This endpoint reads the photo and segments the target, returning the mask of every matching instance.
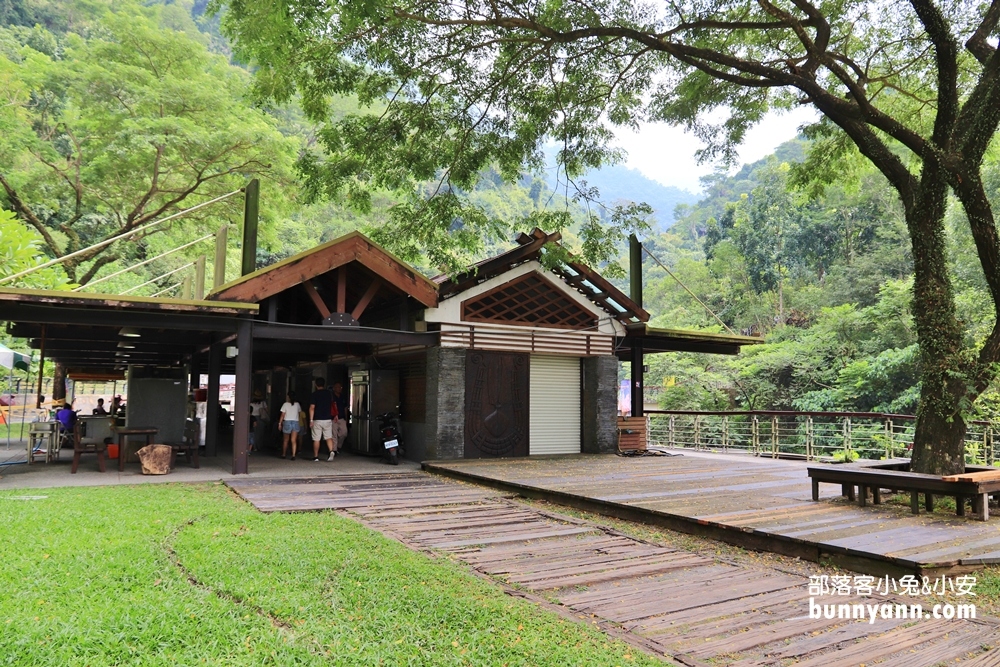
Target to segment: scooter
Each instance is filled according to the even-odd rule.
[[[377,415],[381,440],[390,465],[398,465],[398,458],[402,449],[401,426],[399,422],[399,416],[393,411]]]

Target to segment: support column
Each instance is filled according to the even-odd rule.
[[[255,178],[250,181],[245,188],[245,201],[241,275],[246,275],[256,270],[256,258],[258,230],[259,180]]]
[[[433,347],[427,349],[427,357],[426,454],[427,459],[463,458],[464,454],[465,434],[465,421],[466,353],[464,349]]]
[[[190,359],[189,376],[189,391],[193,392],[200,387],[200,378],[201,356],[197,354],[193,354]]]
[[[631,355],[631,417],[642,417],[644,408],[644,397],[643,393],[644,381],[644,368],[643,349],[640,340],[632,340]],[[643,300],[642,265],[642,247],[636,235],[632,234],[629,238],[630,282],[630,297],[641,309]]]
[[[213,273],[213,290],[225,284],[227,246],[228,242],[228,224],[223,224],[216,233],[215,246],[215,255]]]
[[[636,417],[642,417],[644,408],[643,393],[644,380],[643,363],[643,349],[640,342],[633,340],[631,351],[631,416]]]
[[[42,397],[44,373],[45,362],[46,358],[45,356],[46,352],[45,348],[46,342],[46,331],[44,323],[41,328],[40,360],[38,372],[38,383],[36,397],[36,409],[41,409],[42,405]]]
[[[206,404],[205,455],[211,457],[216,456],[218,439],[219,417],[220,379],[224,348],[222,344],[214,343],[209,347],[208,368],[208,376]]]
[[[244,320],[238,324],[237,339],[236,375],[235,394],[233,453],[232,474],[248,474],[250,406],[253,379],[252,368],[252,321]]]
[[[614,453],[616,449],[616,419],[619,382],[619,361],[615,355],[583,358],[583,377],[582,452],[591,454]]]

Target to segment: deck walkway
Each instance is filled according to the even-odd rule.
[[[878,574],[918,573],[932,576],[971,570],[1000,561],[1000,517],[982,522],[943,513],[911,515],[908,507],[885,505],[862,507],[840,500],[839,487],[821,484],[821,502],[811,501],[811,485],[803,462],[685,451],[683,456],[647,457],[587,456],[469,460],[425,463],[427,470],[616,517],[656,524],[680,531],[699,534],[749,548],[815,560],[829,560],[855,570]]]
[[[995,619],[901,621],[897,620],[851,621],[808,618],[808,579],[802,575],[737,564],[632,538],[602,526],[526,506],[493,491],[421,473],[387,476],[367,475],[265,480],[231,480],[226,483],[263,512],[338,509],[416,549],[447,554],[523,596],[586,623],[595,623],[610,634],[682,665],[783,665],[795,660],[797,665],[844,667],[875,663],[889,667],[929,667],[943,662],[980,667],[1000,665],[1000,627]],[[851,597],[836,598],[836,603],[904,601],[877,596],[862,600]]]

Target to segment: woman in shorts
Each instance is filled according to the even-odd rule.
[[[285,459],[291,442],[291,460],[295,460],[298,442],[298,436],[300,429],[299,417],[301,410],[301,406],[295,399],[295,392],[289,391],[285,401],[281,408],[278,427],[283,435],[282,453],[281,458]]]

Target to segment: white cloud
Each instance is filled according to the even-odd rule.
[[[672,185],[696,193],[701,191],[700,177],[712,173],[714,165],[710,163],[698,164],[694,154],[703,144],[695,137],[678,127],[661,124],[643,124],[638,132],[622,130],[617,133],[617,144],[628,153],[624,165],[639,171],[649,178],[668,186]],[[772,113],[748,131],[745,140],[738,150],[742,162],[753,162],[766,156],[782,143],[796,136],[799,126],[815,121],[818,113],[810,107],[803,107],[784,113]]]

